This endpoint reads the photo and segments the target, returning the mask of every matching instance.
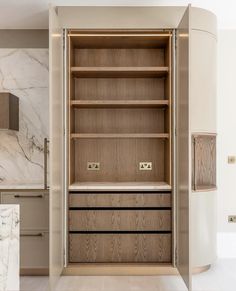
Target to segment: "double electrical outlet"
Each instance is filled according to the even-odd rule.
[[[236,215],[229,215],[228,218],[228,222],[231,223],[236,223]]]
[[[152,169],[152,162],[140,162],[139,165],[139,170],[142,171],[151,171]],[[87,170],[92,171],[99,171],[100,169],[100,163],[98,162],[87,162]]]
[[[87,162],[87,170],[95,171],[99,171],[100,169],[100,163],[98,162]]]
[[[139,165],[139,170],[142,171],[147,171],[150,170],[148,171],[152,170],[152,162],[140,162]]]

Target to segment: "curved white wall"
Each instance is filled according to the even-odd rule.
[[[217,240],[216,236],[217,232],[217,227],[216,223],[217,219],[217,196],[216,191],[212,191],[208,192],[193,192],[191,197],[192,207],[192,221],[191,225],[192,233],[192,261],[193,267],[199,267],[209,265],[213,263],[216,259],[217,247]]]
[[[191,31],[191,50],[190,55],[191,59],[190,82],[190,125],[191,133],[216,133],[217,131],[216,110],[217,112],[216,103],[217,86],[216,82],[217,70],[216,66],[217,50],[217,42],[216,37],[214,34],[204,31],[195,29]],[[216,237],[217,229],[216,224],[217,218],[216,214],[217,208],[217,195],[216,191],[208,191],[204,192],[192,192],[191,197],[191,215],[192,267],[201,267],[212,264],[216,259]]]

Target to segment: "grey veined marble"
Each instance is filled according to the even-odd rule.
[[[19,205],[12,205],[2,204],[0,207],[0,291],[19,291]]]
[[[48,137],[49,127],[49,109],[48,86],[49,82],[48,63],[48,49],[0,49],[0,92],[8,91],[19,97],[20,105],[20,127],[19,132],[9,131],[0,131],[0,183],[9,184],[14,183],[43,184],[43,142],[45,137]]]

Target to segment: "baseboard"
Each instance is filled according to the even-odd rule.
[[[158,264],[101,264],[99,263],[87,264],[69,264],[63,271],[63,275],[70,276],[107,276],[105,275],[114,276],[145,276],[166,275],[177,275],[178,273],[177,269],[170,264],[166,264],[162,265]]]

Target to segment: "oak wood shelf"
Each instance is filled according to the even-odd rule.
[[[112,107],[119,108],[138,108],[142,107],[153,108],[164,108],[168,106],[169,104],[169,100],[71,100],[70,105],[76,108],[114,108]]]
[[[107,78],[122,77],[165,77],[169,70],[169,67],[164,66],[166,67],[71,67],[71,71],[73,75],[73,76],[78,77],[88,78],[105,77]]]
[[[86,139],[101,138],[162,138],[167,139],[169,138],[169,134],[167,133],[147,133],[149,134],[143,133],[120,133],[122,134],[116,133],[76,133],[72,133],[71,136],[71,138],[78,138],[82,139],[82,138]]]

